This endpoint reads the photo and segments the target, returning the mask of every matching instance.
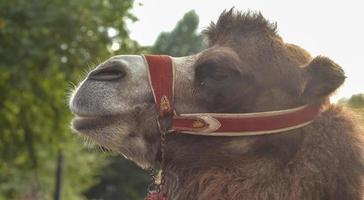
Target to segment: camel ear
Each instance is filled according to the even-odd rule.
[[[309,100],[319,100],[330,95],[341,85],[342,85],[346,77],[345,76],[344,72],[340,66],[328,58],[319,56],[313,59],[304,69],[307,76],[307,80],[305,88],[302,96]]]

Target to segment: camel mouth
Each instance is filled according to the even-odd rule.
[[[72,120],[71,124],[71,128],[77,132],[82,133],[89,132],[89,131],[101,129],[110,125],[116,123],[117,119],[116,116],[111,115],[109,116],[86,116],[88,117],[81,116],[77,116]]]

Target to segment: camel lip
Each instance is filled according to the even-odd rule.
[[[109,116],[86,116],[88,117],[82,116],[77,116],[72,120],[71,124],[71,128],[77,132],[83,133],[84,132],[100,129],[101,129],[112,124],[116,122],[116,117],[111,115]]]

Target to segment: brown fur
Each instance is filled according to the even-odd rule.
[[[283,109],[309,103],[320,103],[325,108],[312,124],[300,129],[267,136],[235,137],[211,137],[174,134],[168,136],[165,157],[166,189],[170,200],[255,200],[270,200],[295,199],[310,200],[333,199],[363,199],[363,176],[364,172],[362,132],[347,112],[338,107],[328,105],[328,96],[340,86],[346,77],[339,66],[324,56],[312,59],[308,53],[299,47],[291,44],[285,44],[276,32],[276,26],[265,20],[261,14],[248,13],[242,14],[232,10],[223,13],[217,23],[210,26],[205,32],[208,37],[210,48],[201,55],[195,65],[195,77],[196,97],[205,110],[211,112],[253,112]]]

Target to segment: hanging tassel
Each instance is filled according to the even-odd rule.
[[[146,200],[167,200],[167,196],[166,194],[155,191],[151,191],[151,193],[150,191],[145,199]]]

